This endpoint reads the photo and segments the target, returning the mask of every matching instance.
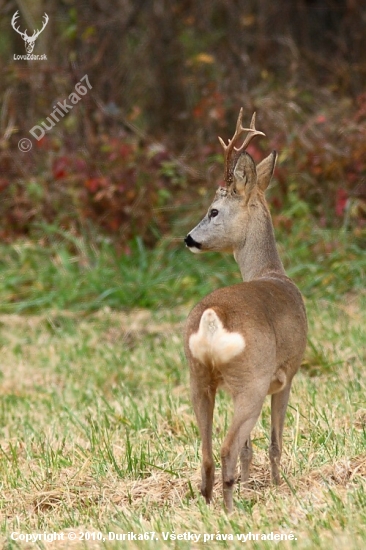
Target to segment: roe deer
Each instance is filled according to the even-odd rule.
[[[249,129],[243,128],[241,108],[234,135],[227,145],[219,138],[224,149],[225,161],[225,187],[218,188],[213,202],[204,218],[184,239],[191,252],[214,251],[232,251],[240,269],[244,282],[215,290],[194,307],[187,320],[185,332],[185,351],[190,367],[191,397],[202,441],[202,477],[201,492],[208,504],[212,497],[215,467],[212,452],[212,423],[216,390],[221,384],[232,395],[234,406],[233,420],[221,448],[223,495],[226,510],[231,513],[233,506],[233,493],[238,455],[241,463],[241,482],[247,482],[252,455],[251,432],[260,414],[266,395],[271,394],[271,438],[269,450],[272,481],[278,485],[284,421],[292,380],[300,365],[306,345],[307,327],[306,313],[301,294],[295,285],[286,275],[277,250],[271,218],[264,194],[273,174],[277,155],[275,151],[256,166],[252,158],[245,150],[252,138],[263,133],[255,130],[255,113]],[[249,132],[241,147],[234,147],[245,132]]]

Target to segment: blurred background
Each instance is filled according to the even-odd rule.
[[[272,149],[279,150],[279,162],[269,199],[276,229],[285,234],[298,229],[298,242],[308,241],[308,249],[327,256],[340,248],[339,237],[314,237],[312,250],[310,233],[315,229],[345,231],[359,250],[364,250],[366,219],[366,32],[366,3],[361,0],[251,0],[169,1],[117,0],[2,0],[0,7],[1,105],[0,130],[0,237],[2,243],[28,243],[27,247],[51,247],[61,241],[77,251],[77,264],[91,263],[88,255],[80,261],[81,239],[96,250],[107,244],[121,257],[168,243],[168,248],[181,247],[180,240],[200,217],[222,178],[223,159],[217,136],[228,139],[233,133],[239,108],[243,106],[248,125],[253,111],[257,111],[257,128],[266,132],[267,138],[255,141],[248,150],[257,162]],[[21,60],[26,53],[23,33],[42,29],[45,12],[50,19],[34,43],[33,54],[48,57],[42,60]],[[32,142],[30,151],[19,150],[19,140],[26,138]],[[81,88],[80,81],[86,75],[91,88]],[[66,113],[54,109],[67,102]],[[18,16],[13,29],[11,22],[17,10]],[[40,139],[29,133],[34,126]]]
[[[9,535],[42,534],[84,534],[85,548],[118,548],[98,537],[103,533],[139,534],[160,533],[295,533],[299,548],[366,549],[365,521],[366,439],[365,378],[366,370],[366,0],[0,0],[0,547],[8,550],[21,547]],[[225,520],[219,497],[209,510],[197,497],[200,453],[197,428],[189,398],[189,384],[181,337],[189,308],[214,289],[242,281],[232,254],[190,254],[182,238],[201,220],[223,178],[223,157],[218,135],[226,141],[233,135],[240,107],[244,107],[244,125],[256,110],[258,127],[267,137],[253,140],[248,149],[256,163],[276,148],[280,158],[267,196],[283,266],[304,295],[309,323],[308,344],[300,375],[296,381],[286,421],[283,486],[270,490],[267,454],[270,419],[269,402],[253,432],[254,472],[249,489],[237,494],[237,514]],[[218,394],[215,415],[215,461],[220,462],[219,446],[230,420],[231,400]]]

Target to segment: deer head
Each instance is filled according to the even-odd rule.
[[[244,247],[248,234],[258,231],[267,224],[270,217],[263,193],[267,187],[273,174],[277,155],[275,150],[256,167],[252,158],[245,150],[253,138],[264,133],[256,130],[254,113],[249,128],[243,128],[242,123],[243,110],[241,109],[238,118],[235,133],[227,145],[219,138],[224,150],[225,164],[225,187],[220,187],[217,191],[214,199],[205,217],[188,235],[184,241],[192,252],[199,252],[207,250],[236,252]],[[236,147],[238,141],[247,132],[247,136],[241,146]]]
[[[32,53],[34,48],[35,42],[41,32],[43,31],[47,24],[49,19],[47,14],[45,13],[43,17],[44,19],[42,28],[39,30],[34,30],[33,35],[28,37],[27,33],[27,29],[22,33],[19,28],[16,27],[16,21],[19,16],[19,9],[13,16],[11,23],[14,30],[22,37],[25,42],[26,53]]]

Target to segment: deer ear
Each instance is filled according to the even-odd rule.
[[[277,152],[273,151],[271,154],[258,164],[256,168],[257,172],[257,180],[259,188],[263,191],[267,189],[272,177],[276,163],[277,157]]]
[[[242,152],[235,166],[234,171],[234,176],[233,189],[236,193],[244,196],[248,196],[256,184],[257,182],[257,176],[256,167],[254,162],[252,158],[247,152]]]

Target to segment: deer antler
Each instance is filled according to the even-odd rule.
[[[250,142],[255,136],[260,135],[265,136],[264,133],[255,129],[255,123],[256,113],[253,114],[250,125],[250,128],[243,128],[242,125],[243,108],[241,108],[239,114],[234,135],[234,136],[229,140],[227,146],[221,137],[218,138],[224,150],[225,166],[225,176],[224,176],[227,187],[231,186],[233,182],[233,173],[236,163],[241,152],[246,149]],[[246,131],[248,134],[240,147],[234,147],[238,140]],[[232,157],[233,153],[235,153],[233,159]]]
[[[48,22],[49,18],[47,14],[45,12],[43,16],[44,20],[43,25],[41,29],[37,31],[34,31],[32,38],[33,39],[35,40],[44,29]]]
[[[15,26],[17,21],[16,21],[19,16],[19,10],[17,10],[12,19],[11,24],[15,31],[19,33],[22,37],[22,38],[28,42],[34,42],[41,32],[43,31],[49,20],[49,18],[47,14],[45,12],[43,16],[44,20],[42,28],[39,30],[34,30],[33,35],[28,37],[27,33],[27,29],[23,32],[20,31],[20,28]]]
[[[19,26],[18,28],[15,26],[16,22],[16,20],[19,16],[19,10],[17,10],[14,14],[12,20],[11,19],[11,24],[14,30],[19,33],[22,37],[23,39],[28,36],[27,35],[26,30],[24,33],[20,31]]]

